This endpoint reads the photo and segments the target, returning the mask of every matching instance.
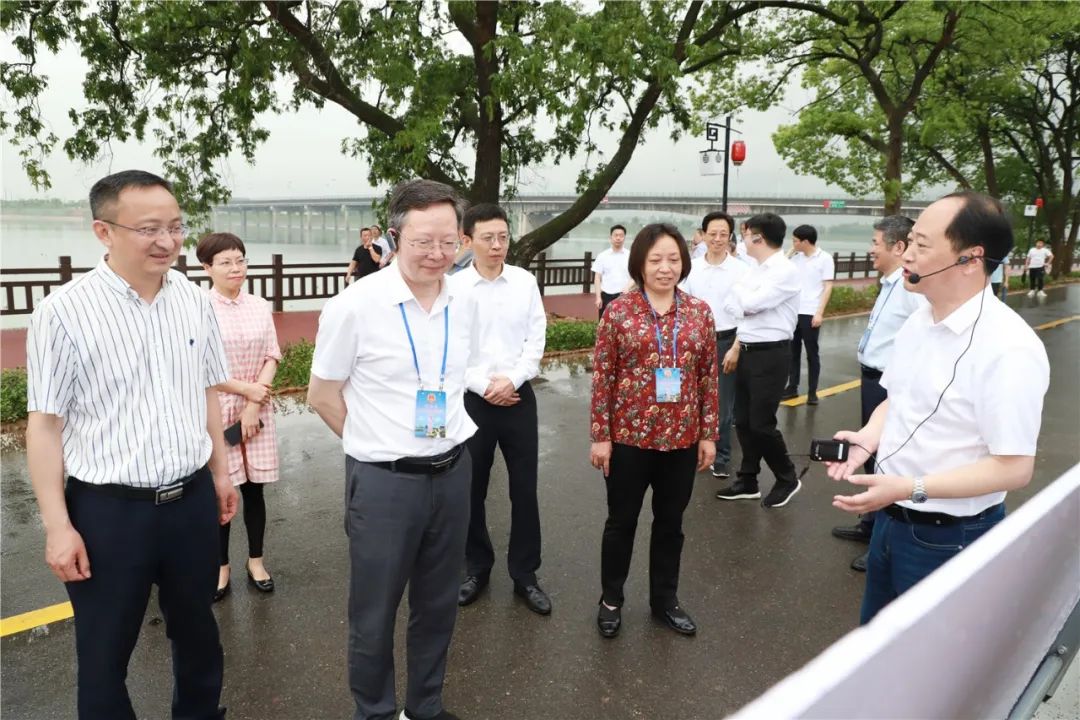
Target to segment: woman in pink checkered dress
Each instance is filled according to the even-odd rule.
[[[263,542],[267,520],[262,486],[278,479],[278,455],[270,388],[281,356],[269,304],[265,299],[251,295],[244,288],[247,275],[246,251],[241,239],[231,233],[213,233],[204,237],[197,246],[196,255],[213,282],[209,295],[219,324],[229,366],[229,380],[218,387],[224,429],[239,423],[241,441],[229,448],[229,471],[234,485],[238,485],[243,497],[244,520],[248,535],[249,555],[246,566],[249,582],[260,592],[273,592],[274,582],[263,561]],[[231,588],[228,549],[230,525],[221,526],[221,564],[215,602],[223,598]]]

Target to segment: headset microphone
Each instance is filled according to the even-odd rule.
[[[933,272],[922,275],[918,273],[910,273],[906,279],[912,284],[917,284],[923,279],[946,271],[954,267],[966,264],[972,261],[979,260],[992,260],[998,262],[1005,262],[1001,259],[993,259],[974,256],[960,255],[955,263],[946,267]]]

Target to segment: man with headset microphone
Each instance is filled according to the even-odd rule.
[[[828,473],[835,480],[846,480],[863,490],[854,496],[835,495],[833,506],[852,513],[879,511],[871,540],[861,624],[869,622],[883,607],[950,559],[1004,518],[1005,492],[1025,486],[1032,477],[1043,399],[1048,386],[1049,366],[1044,347],[1028,324],[990,292],[988,277],[1013,246],[1012,229],[997,199],[967,190],[949,195],[928,206],[916,222],[903,258],[905,286],[924,295],[929,303],[912,314],[896,336],[893,354],[880,382],[889,395],[860,431],[839,431],[834,437],[851,445],[846,462],[829,464]],[[872,453],[876,454],[878,475],[855,474]]]

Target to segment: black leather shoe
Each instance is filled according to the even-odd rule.
[[[228,595],[231,589],[231,579],[222,587],[217,588],[212,599],[212,603],[216,603],[222,600],[227,595]]]
[[[610,609],[601,602],[599,608],[597,619],[597,624],[600,634],[606,638],[613,638],[617,636],[621,627],[621,608]]]
[[[552,604],[548,595],[536,584],[524,586],[515,583],[514,588],[514,593],[523,599],[530,610],[541,615],[549,615],[552,610]]]
[[[853,570],[860,572],[867,572],[868,551],[853,560],[850,566]]]
[[[405,720],[461,720],[458,716],[445,710],[445,709],[436,715],[424,717],[412,714],[406,707],[403,712],[401,717]]]
[[[796,398],[799,394],[797,389],[791,388],[786,388],[781,396],[781,400],[787,400]]]
[[[678,604],[666,609],[653,609],[653,615],[664,622],[667,626],[678,633],[690,636],[696,634],[697,630],[696,623]]]
[[[869,543],[871,538],[872,530],[872,526],[868,527],[864,524],[860,522],[853,526],[842,526],[834,527],[831,532],[833,536],[842,539]]]
[[[818,396],[814,393],[810,393],[806,402],[807,405],[819,405],[819,400]]]
[[[270,593],[274,591],[275,585],[272,576],[268,576],[266,580],[256,580],[248,567],[247,572],[247,576],[250,584],[255,587],[259,591],[265,593]]]
[[[489,579],[485,577],[481,578],[476,576],[467,576],[461,584],[459,588],[458,605],[465,606],[474,602],[479,596],[482,590],[488,585]]]

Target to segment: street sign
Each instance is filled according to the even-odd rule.
[[[1036,205],[1026,205],[1024,209],[1024,217],[1033,217],[1037,216],[1038,206]]]
[[[844,209],[846,206],[846,202],[842,200],[832,200],[830,203],[830,209]]]

